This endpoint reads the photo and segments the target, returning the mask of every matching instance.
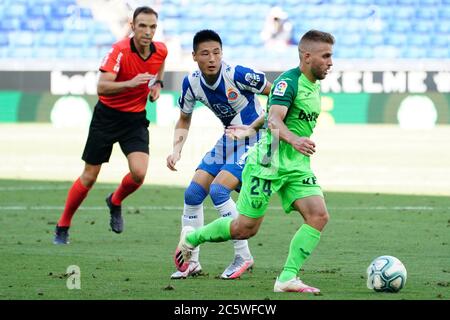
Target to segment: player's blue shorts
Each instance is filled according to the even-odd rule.
[[[207,153],[206,154],[197,168],[205,171],[215,177],[220,171],[225,170],[229,172],[241,182],[242,182],[242,170],[243,170],[248,149],[256,143],[259,139],[260,135],[259,131],[255,136],[248,137],[243,140],[234,140],[223,135],[216,143],[212,150]]]

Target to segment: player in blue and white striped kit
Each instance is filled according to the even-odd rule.
[[[263,109],[255,94],[269,95],[271,83],[267,81],[264,73],[239,65],[233,66],[222,61],[222,42],[219,35],[211,30],[203,30],[196,33],[193,40],[193,59],[198,65],[199,69],[185,77],[182,84],[182,92],[178,103],[180,108],[180,116],[175,127],[173,153],[167,157],[167,167],[176,172],[175,165],[181,156],[181,151],[186,140],[191,121],[191,117],[196,101],[200,101],[211,110],[221,121],[225,128],[230,125],[250,125],[254,122],[260,122],[263,116]],[[230,196],[231,191],[239,188],[241,184],[241,176],[244,164],[243,155],[259,138],[258,133],[244,140],[233,140],[223,135],[217,142],[213,149],[205,155],[198,167],[190,184],[185,191],[182,221],[182,227],[190,226],[196,229],[204,225],[203,202],[209,193],[215,207],[222,217],[230,216],[237,217],[236,204]],[[235,256],[232,262],[220,276],[224,279],[234,279],[253,266],[253,258],[249,250],[247,240],[234,241]],[[199,261],[199,252],[197,248],[193,253],[189,267],[183,272],[177,271],[170,277],[174,279],[184,278],[197,274],[202,270]]]

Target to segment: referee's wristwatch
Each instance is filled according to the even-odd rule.
[[[164,89],[164,84],[162,80],[157,80],[153,83],[155,84],[159,83],[162,89],[163,87]]]

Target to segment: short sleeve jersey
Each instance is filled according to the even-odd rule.
[[[281,74],[275,81],[272,86],[269,98],[268,111],[272,105],[279,105],[286,106],[288,109],[284,122],[288,129],[299,137],[310,137],[316,124],[321,110],[320,101],[320,82],[311,83],[298,67]],[[264,135],[259,142],[249,153],[249,157],[246,164],[255,165],[254,172],[258,177],[269,179],[276,179],[283,175],[291,173],[306,173],[311,172],[310,165],[310,158],[302,154],[296,150],[288,143],[284,141],[277,142],[269,129],[266,135]]]
[[[114,44],[109,52],[104,58],[99,69],[101,72],[110,72],[117,75],[115,81],[119,82],[131,80],[137,75],[141,73],[149,73],[152,77],[148,84],[143,84],[133,88],[127,88],[121,92],[113,95],[104,96],[100,95],[99,100],[104,104],[111,108],[125,112],[140,112],[145,110],[148,95],[150,90],[149,87],[153,85],[161,66],[164,62],[168,52],[164,43],[153,41],[150,46],[151,54],[147,59],[143,59],[139,54],[135,46],[132,38],[126,38]]]
[[[251,124],[262,112],[262,108],[256,94],[261,93],[265,88],[267,81],[265,74],[256,70],[238,65],[234,66],[222,62],[220,74],[216,82],[212,85],[207,84],[199,69],[186,76],[183,81],[181,95],[178,101],[178,105],[183,112],[189,114],[193,112],[196,101],[201,102],[212,111],[221,121],[225,127],[231,124]]]

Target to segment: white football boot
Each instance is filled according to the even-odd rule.
[[[199,262],[193,261],[192,260],[189,264],[189,266],[184,272],[178,271],[178,270],[171,275],[171,279],[186,279],[186,278],[191,276],[192,277],[199,275],[202,271],[202,268]]]
[[[191,232],[196,230],[190,226],[186,226],[182,228],[179,242],[174,254],[174,262],[176,267],[178,271],[183,272],[187,270],[189,266],[190,259],[192,255],[192,252],[195,247],[187,243],[186,239],[186,235]]]
[[[296,277],[288,281],[284,282],[280,282],[277,277],[274,287],[274,292],[290,292],[311,293],[319,293],[320,289],[312,287],[303,283],[298,277]]]
[[[235,279],[240,277],[245,271],[250,270],[252,269],[254,262],[253,258],[251,257],[247,260],[243,259],[241,255],[237,254],[232,262],[224,271],[221,276],[222,279]]]

